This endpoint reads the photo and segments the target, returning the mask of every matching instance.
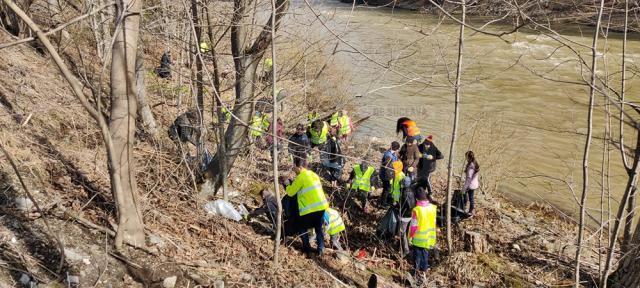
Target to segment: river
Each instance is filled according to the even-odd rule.
[[[463,154],[469,147],[476,152],[486,187],[495,185],[497,192],[526,203],[536,201],[550,204],[574,216],[578,207],[576,200],[582,189],[582,156],[587,128],[588,86],[565,82],[582,82],[582,77],[588,81],[590,75],[578,64],[576,52],[589,64],[593,28],[568,25],[555,27],[564,39],[587,46],[575,45],[575,53],[552,38],[533,31],[522,31],[499,38],[467,30],[464,44],[460,115],[460,135],[456,153],[455,170],[459,173],[463,164]],[[307,26],[309,33],[339,44],[335,56],[348,73],[339,76],[348,82],[358,116],[373,115],[358,128],[356,137],[376,137],[388,141],[399,138],[395,135],[395,120],[402,115],[416,120],[424,134],[431,134],[446,158],[439,163],[439,173],[445,176],[453,122],[453,87],[459,25],[451,21],[442,21],[435,15],[397,9],[356,7],[335,1],[310,2],[327,27],[316,21]],[[588,201],[591,213],[595,216],[600,208],[601,177],[605,128],[604,97],[597,93],[594,114],[594,134],[590,165],[590,185]],[[610,73],[609,84],[619,91],[622,37],[621,33],[610,33],[608,40],[600,39],[599,51],[607,50],[598,57],[598,75],[602,77]],[[626,181],[619,151],[611,145],[610,170],[610,190],[614,199],[619,199]],[[628,42],[627,63],[630,69],[636,69],[635,63],[640,60],[640,43],[635,36]],[[291,11],[316,19],[304,2],[296,2]],[[638,100],[637,80],[631,79],[627,84],[629,100]],[[512,30],[509,26],[491,25],[485,30],[496,32]],[[478,28],[488,20],[473,17],[469,23]],[[618,137],[618,124],[613,118],[613,138]],[[627,139],[634,139],[636,133],[627,127]],[[617,107],[610,108],[617,115]]]

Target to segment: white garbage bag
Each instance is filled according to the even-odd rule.
[[[242,215],[234,208],[232,204],[226,201],[222,200],[218,200],[214,201],[208,202],[204,205],[204,208],[209,214],[222,216],[223,217],[237,221],[242,220]]]

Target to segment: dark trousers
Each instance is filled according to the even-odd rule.
[[[425,271],[429,268],[428,263],[428,257],[429,253],[427,249],[415,246],[412,246],[412,247],[414,251],[415,263],[415,267],[416,271]]]
[[[474,211],[475,206],[474,195],[474,189],[470,189],[466,191],[467,197],[465,199],[464,207],[466,210],[466,206],[467,198],[468,196],[469,206],[469,211],[470,213]]]
[[[382,194],[380,199],[380,203],[385,204],[389,202],[391,185],[390,180],[381,178],[382,186]]]
[[[419,187],[421,187],[425,189],[427,193],[427,195],[432,195],[432,187],[430,178],[431,174],[431,172],[427,172],[422,174],[417,181]]]
[[[297,231],[301,236],[303,244],[303,252],[310,252],[311,250],[309,235],[307,230],[311,228],[315,230],[316,235],[317,247],[318,252],[321,253],[324,249],[323,217],[325,212],[324,210],[320,211],[314,212],[298,217],[298,227]]]

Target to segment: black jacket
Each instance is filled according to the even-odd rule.
[[[294,156],[302,159],[306,159],[308,154],[310,150],[310,143],[309,139],[305,133],[300,134],[295,134],[290,137],[288,141],[294,142],[288,144],[288,148],[289,152]]]
[[[436,171],[436,161],[444,158],[443,154],[440,151],[432,142],[428,147],[424,144],[427,142],[423,142],[423,143],[419,145],[419,149],[422,156],[418,164],[418,175],[419,177],[432,172]],[[426,157],[429,155],[433,155],[433,159],[429,161]]]
[[[339,165],[343,165],[344,161],[339,141],[337,138],[333,137],[329,137],[327,143],[326,150],[329,154],[327,156],[328,161]]]

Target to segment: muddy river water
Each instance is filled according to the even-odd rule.
[[[581,192],[582,160],[587,124],[588,86],[579,84],[590,78],[588,72],[578,61],[578,54],[589,64],[593,28],[559,24],[557,28],[564,42],[570,43],[575,51],[562,46],[559,41],[535,31],[523,31],[499,38],[467,30],[464,44],[460,115],[460,137],[457,147],[455,167],[459,172],[463,164],[462,154],[469,148],[475,150],[485,178],[503,175],[498,183],[487,179],[486,183],[497,184],[497,191],[517,200],[545,202],[573,215],[577,210],[576,198]],[[424,133],[433,135],[436,144],[446,156],[437,169],[445,175],[453,122],[453,87],[459,25],[450,21],[443,21],[435,15],[397,9],[356,7],[335,1],[310,2],[313,8],[327,26],[319,25],[318,21],[311,25],[314,34],[339,42],[336,62],[348,68],[343,78],[348,79],[355,109],[360,116],[373,115],[357,129],[357,137],[375,137],[388,141],[395,139],[395,119],[406,116],[416,120]],[[605,128],[604,97],[597,93],[594,114],[594,138],[590,156],[591,186],[588,199],[591,211],[595,216],[600,208],[601,177]],[[600,39],[597,74],[604,79],[607,74],[609,84],[619,92],[622,43],[622,34],[611,32],[607,40]],[[624,187],[625,181],[620,152],[612,146],[610,161],[610,189],[615,207]],[[633,71],[640,58],[640,44],[635,36],[629,37],[626,63]],[[637,101],[638,82],[629,74],[627,96]],[[303,1],[291,10],[314,19],[313,15]],[[492,25],[485,29],[496,32],[510,30],[509,26]],[[472,18],[470,24],[479,28],[487,19]],[[613,119],[613,137],[618,138],[618,123]],[[633,129],[626,128],[628,140],[635,138]],[[611,107],[612,113],[619,114],[617,108]],[[332,30],[341,40],[327,30]]]

